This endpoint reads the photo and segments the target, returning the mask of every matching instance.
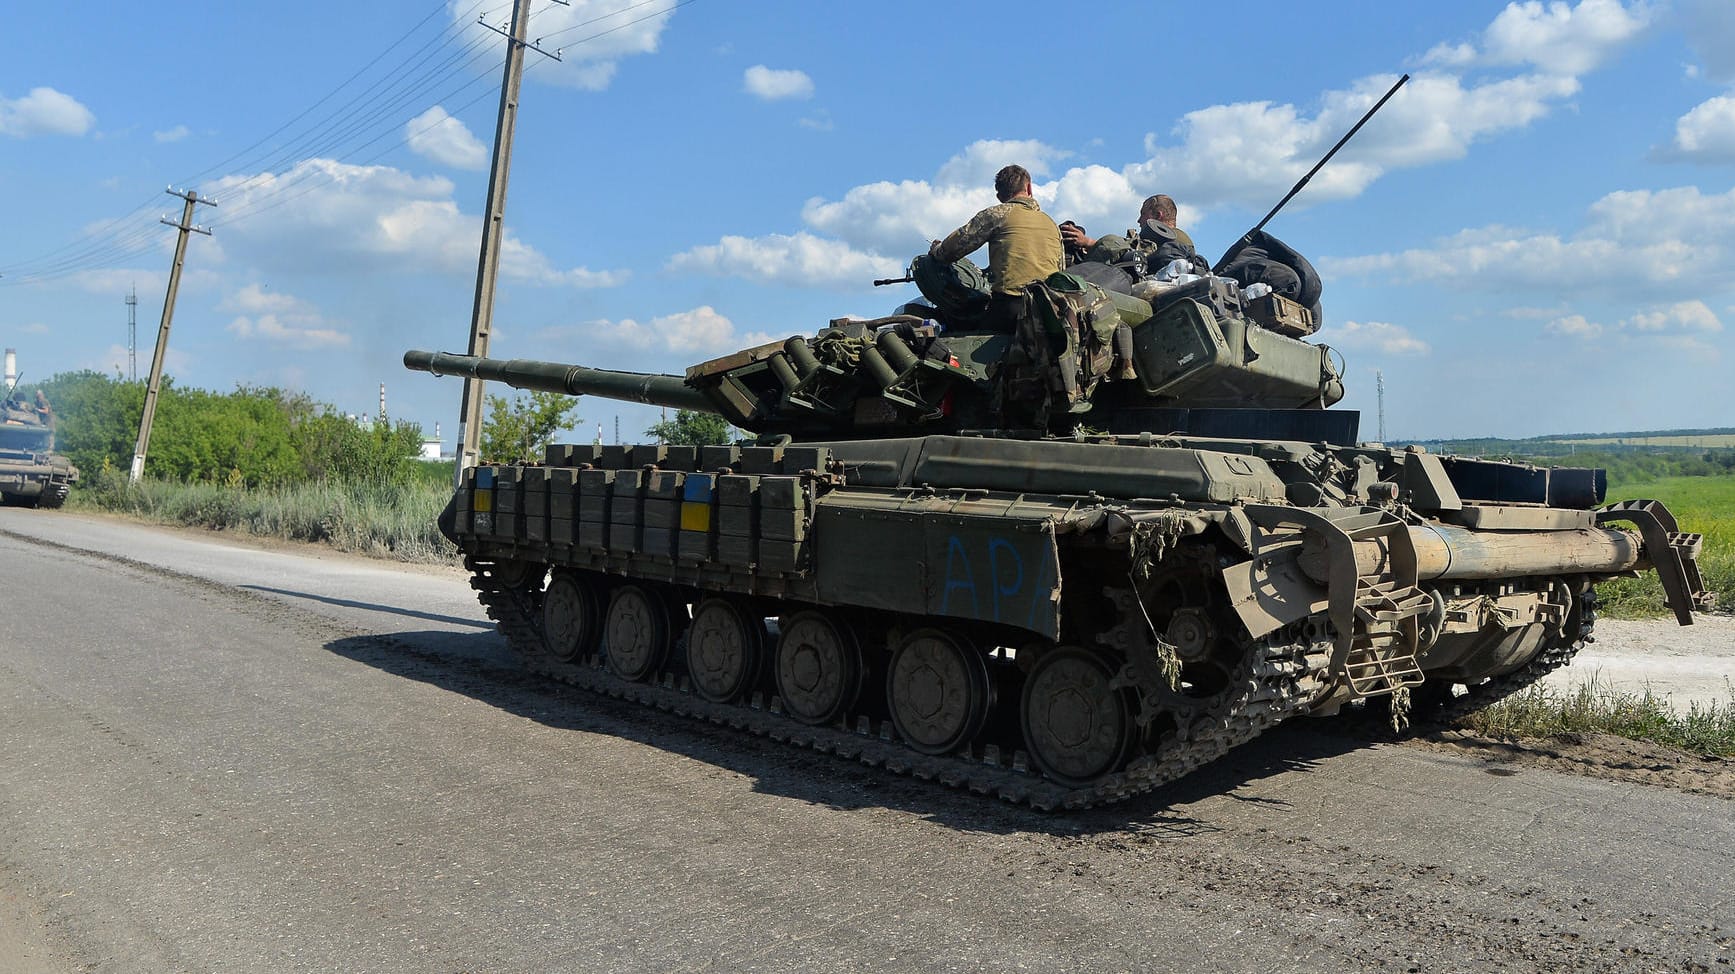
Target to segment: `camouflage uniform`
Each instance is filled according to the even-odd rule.
[[[1058,227],[1040,208],[1032,197],[1021,196],[985,209],[931,248],[930,255],[939,262],[952,263],[966,256],[986,243],[989,247],[988,278],[992,295],[998,298],[1017,296],[1024,286],[1061,270],[1064,264],[1063,250]]]

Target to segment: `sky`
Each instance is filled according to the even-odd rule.
[[[1725,0],[1593,0],[1508,3],[1240,2],[1230,16],[1157,1],[1086,9],[1049,3],[763,0],[535,0],[521,90],[491,354],[668,373],[755,342],[818,331],[830,318],[885,315],[914,289],[870,286],[992,201],[992,173],[1010,161],[1031,168],[1043,210],[1100,234],[1132,225],[1143,196],[1169,193],[1202,253],[1213,259],[1266,211],[1406,71],[1413,79],[1267,228],[1313,260],[1325,282],[1321,342],[1340,352],[1365,437],[1377,436],[1376,374],[1383,376],[1389,440],[1735,426],[1735,4]],[[169,272],[181,203],[165,186],[215,199],[197,212],[171,331],[166,369],[183,387],[288,387],[354,414],[374,414],[384,382],[390,415],[454,440],[462,383],[402,369],[405,349],[466,349],[506,41],[476,21],[505,25],[508,0],[295,4],[130,4],[68,19],[55,4],[14,5],[0,40],[0,186],[10,219],[0,243],[0,344],[16,349],[25,381],[79,368],[129,376],[126,294],[137,287],[137,374],[147,374]],[[640,439],[657,410],[585,398],[575,441]]]

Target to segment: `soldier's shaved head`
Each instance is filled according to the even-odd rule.
[[[1141,221],[1147,219],[1155,219],[1164,224],[1171,227],[1176,225],[1178,210],[1176,203],[1171,197],[1161,194],[1148,197],[1143,203],[1141,209]]]

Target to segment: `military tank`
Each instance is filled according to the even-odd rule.
[[[4,399],[0,399],[0,502],[20,506],[58,508],[67,500],[71,486],[79,479],[79,471],[68,458],[54,452],[54,425],[52,409],[40,391],[28,402],[9,389]]]
[[[1046,810],[1090,807],[1162,786],[1290,718],[1382,700],[1444,716],[1490,703],[1567,662],[1592,633],[1598,582],[1654,569],[1681,625],[1712,603],[1697,575],[1698,543],[1655,501],[1604,505],[1604,472],[1458,457],[1359,442],[1356,412],[1329,408],[1344,395],[1338,359],[1313,337],[1310,310],[1275,293],[1249,301],[1234,281],[1209,275],[1139,300],[1062,274],[1028,288],[1026,311],[1012,331],[984,329],[946,300],[908,304],[882,320],[836,320],[818,333],[752,347],[669,376],[415,351],[403,357],[409,369],[718,414],[756,438],[728,447],[551,445],[541,463],[489,462],[466,471],[440,526],[462,552],[481,600],[528,668],[588,689]]]

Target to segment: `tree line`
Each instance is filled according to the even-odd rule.
[[[393,483],[415,477],[422,432],[416,423],[384,421],[363,425],[304,394],[271,387],[241,387],[226,393],[181,388],[165,375],[160,389],[145,468],[146,475],[165,480],[268,487],[328,479]],[[53,405],[56,421],[56,451],[70,457],[87,476],[130,466],[146,391],[144,382],[122,380],[88,370],[58,374],[37,386]]]
[[[240,487],[274,487],[327,480],[390,484],[450,477],[451,465],[420,462],[422,432],[419,424],[382,418],[364,424],[302,393],[271,387],[241,386],[227,393],[182,388],[166,375],[161,384],[145,468],[147,477],[181,482],[225,484]],[[89,370],[59,374],[34,386],[50,400],[56,416],[56,451],[66,455],[89,477],[129,469],[146,392],[145,384]],[[547,392],[510,397],[489,396],[480,447],[484,459],[498,461],[541,460],[544,447],[579,422],[578,399]],[[668,443],[717,444],[729,442],[731,430],[719,416],[680,410],[675,418],[646,429],[648,439]]]
[[[1607,470],[1611,484],[1645,482],[1667,477],[1708,476],[1735,476],[1735,449],[1707,449],[1703,450],[1675,448],[1644,450],[1580,450],[1570,456],[1518,456],[1542,466],[1594,467]]]

